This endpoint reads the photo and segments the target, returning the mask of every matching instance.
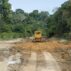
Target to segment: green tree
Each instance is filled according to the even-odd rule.
[[[60,36],[60,37],[64,35],[66,33],[70,33],[71,31],[71,20],[70,22],[71,18],[71,2],[67,1],[63,4],[62,4],[60,8],[58,8],[58,10],[50,17],[49,18],[48,23],[47,21],[48,25],[48,28],[49,36],[51,35],[54,36],[52,35]]]
[[[11,13],[11,6],[9,2],[8,1],[10,0],[1,0],[1,12],[2,10],[1,14],[2,12],[2,16],[4,20],[4,21],[9,22],[10,21]]]

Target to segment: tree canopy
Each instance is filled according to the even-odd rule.
[[[25,11],[21,9],[17,9],[14,11],[11,10],[11,3],[10,5],[9,0],[0,0],[0,31],[1,35],[3,33],[15,33],[21,35],[18,37],[28,37],[33,35],[34,33],[34,31],[39,30],[41,30],[43,34],[43,36],[51,37],[55,36],[62,37],[62,36],[67,37],[71,37],[71,2],[69,1],[67,1],[60,6],[62,7],[59,7],[57,11],[52,15],[49,14],[48,11],[43,11],[39,12],[38,10],[34,10],[34,11],[30,13],[26,13]],[[22,34],[19,34],[20,33]]]

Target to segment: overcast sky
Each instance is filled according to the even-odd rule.
[[[58,7],[60,7],[62,3],[63,3],[68,0],[10,0],[11,5],[12,3],[12,8],[15,12],[15,9],[19,9],[18,8],[22,9],[26,12],[32,12],[33,10],[46,11],[48,11],[51,15],[53,12],[52,11]]]

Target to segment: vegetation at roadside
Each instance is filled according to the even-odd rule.
[[[0,0],[0,38],[3,39],[17,38],[20,37],[28,37],[33,36],[34,32],[34,31],[38,30],[42,31],[43,35],[44,36],[51,37],[55,36],[53,37],[58,37],[62,38],[60,37],[64,38],[71,39],[71,1],[67,1],[61,5],[62,6],[58,8],[56,12],[52,15],[49,14],[47,10],[47,12],[45,11],[43,11],[39,12],[38,10],[34,10],[34,11],[30,13],[26,13],[24,10],[20,9],[16,9],[16,11],[12,11],[11,8],[11,3],[10,5],[9,0]]]

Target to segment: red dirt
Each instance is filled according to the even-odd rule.
[[[16,42],[15,47],[19,48],[23,48],[24,49],[36,51],[41,50],[39,51],[43,50],[46,50],[51,51],[55,49],[56,48],[71,48],[71,42],[66,43],[62,43],[57,40],[50,40],[46,42],[34,42],[30,41],[17,43]]]

